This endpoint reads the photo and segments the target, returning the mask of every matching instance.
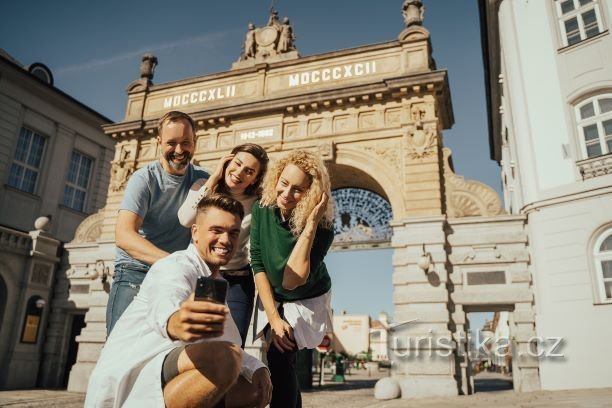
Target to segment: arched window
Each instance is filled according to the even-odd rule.
[[[608,228],[596,239],[593,249],[593,257],[595,264],[595,268],[598,287],[599,300],[602,302],[612,302],[612,228]]]
[[[588,99],[577,105],[575,109],[578,127],[579,141],[582,153],[582,158],[586,159],[607,154],[612,153],[612,94],[603,94]]]

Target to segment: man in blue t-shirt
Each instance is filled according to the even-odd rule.
[[[187,249],[191,236],[190,230],[180,224],[177,214],[193,183],[200,178],[208,179],[209,175],[202,169],[190,163],[195,147],[195,126],[191,117],[184,113],[176,111],[170,111],[159,120],[157,141],[161,151],[160,158],[135,172],[130,178],[119,211],[116,226],[116,253],[114,279],[109,296],[106,314],[106,325],[108,334],[138,292],[145,275],[153,263],[175,251]]]

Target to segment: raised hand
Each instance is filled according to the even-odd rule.
[[[208,181],[208,185],[209,189],[211,189],[218,184],[220,180],[224,178],[224,170],[227,163],[233,159],[235,155],[231,154],[221,158],[215,170],[211,175]]]
[[[180,309],[171,315],[168,321],[167,330],[171,338],[181,340],[187,342],[192,342],[203,339],[219,337],[223,334],[225,320],[229,311],[227,306],[207,301],[196,301],[191,298],[181,304]]]
[[[328,195],[324,192],[322,194],[320,199],[316,206],[314,207],[309,216],[307,222],[311,223],[314,226],[316,226],[322,218],[325,213],[329,199]]]

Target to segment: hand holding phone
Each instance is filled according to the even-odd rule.
[[[228,284],[226,280],[222,279],[217,279],[210,277],[201,276],[198,279],[196,284],[194,300],[199,301],[208,301],[225,305],[228,288]]]

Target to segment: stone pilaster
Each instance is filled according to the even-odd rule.
[[[106,321],[105,317],[109,291],[114,270],[115,245],[113,241],[99,241],[94,245],[87,246],[82,245],[69,248],[69,257],[72,270],[69,275],[72,285],[88,283],[89,291],[82,295],[72,295],[78,303],[83,303],[87,311],[85,318],[86,325],[76,339],[78,346],[77,360],[71,369],[68,385],[68,391],[82,392],[86,391],[90,373],[93,369],[98,359],[106,338]]]
[[[393,264],[394,270],[393,275],[395,312],[394,319],[397,325],[390,335],[390,357],[394,363],[393,376],[399,383],[402,391],[402,398],[414,398],[457,395],[457,388],[455,362],[455,346],[448,326],[449,318],[448,304],[449,298],[447,287],[448,278],[446,246],[445,216],[433,216],[431,217],[408,218],[392,223],[394,233],[392,243],[394,249]],[[423,255],[429,253],[432,257],[427,273],[417,264]],[[417,319],[413,322],[402,325],[403,321]]]

